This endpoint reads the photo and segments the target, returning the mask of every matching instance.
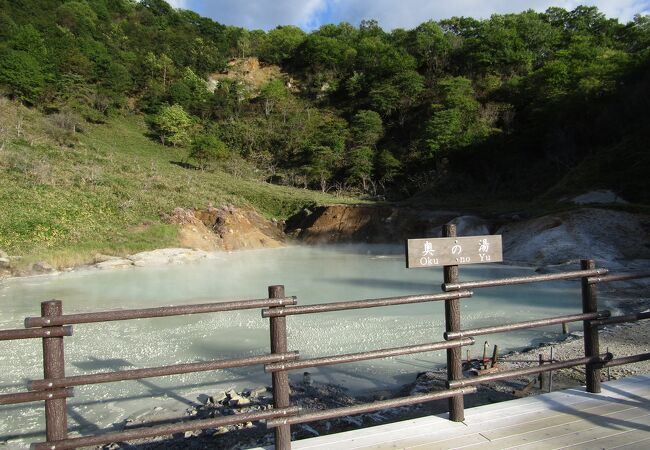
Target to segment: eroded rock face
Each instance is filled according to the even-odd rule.
[[[295,216],[288,220],[286,226],[286,233],[310,244],[331,243],[361,242],[372,243],[398,243],[407,238],[433,236],[440,235],[440,226],[460,215],[456,212],[444,211],[434,211],[411,208],[402,208],[386,206],[346,205],[332,205],[303,210],[301,214]]]
[[[217,208],[213,207],[195,210],[178,208],[167,218],[168,222],[181,225],[180,239],[181,245],[185,247],[209,251],[218,250],[232,250],[277,247],[285,245],[285,236],[279,223],[265,219],[254,210],[250,208],[236,208],[230,205]]]
[[[590,208],[583,209],[545,216],[506,225],[497,230],[497,234],[503,234],[504,254],[507,262],[543,265],[560,264],[589,258],[612,267],[618,265],[618,260],[650,259],[648,232],[650,228],[650,217],[618,211]]]

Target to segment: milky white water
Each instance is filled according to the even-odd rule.
[[[215,259],[180,265],[102,271],[89,269],[59,275],[10,280],[0,284],[0,329],[21,328],[24,317],[39,315],[41,301],[53,298],[62,300],[65,313],[186,304],[208,301],[266,297],[268,285],[285,284],[287,295],[297,295],[299,304],[304,304],[425,293],[440,292],[441,269],[405,269],[401,247],[359,245],[355,246],[303,247],[223,253]],[[80,325],[74,326],[74,336],[65,338],[66,371],[68,375],[254,355],[269,352],[268,319],[262,319],[258,310]],[[299,350],[303,358],[441,341],[445,325],[442,302],[288,317],[289,350]],[[231,387],[241,389],[271,382],[260,366],[81,387],[75,387],[75,397],[69,400],[69,430],[84,433],[110,429],[112,425],[161,405],[181,410],[197,401],[197,397]],[[580,312],[579,284],[573,282],[539,284],[479,290],[473,299],[460,300],[463,328],[533,319]],[[414,380],[417,373],[444,364],[444,351],[309,370],[315,380],[343,385],[356,392],[393,389]],[[27,379],[42,378],[42,353],[40,340],[0,342],[0,392],[23,391]],[[43,406],[37,403],[32,405],[0,406],[0,440],[14,448],[43,438]],[[559,326],[481,337],[472,349],[474,356],[482,353],[484,339],[505,351],[556,338]],[[461,280],[498,278],[532,273],[530,269],[496,265],[461,266]],[[301,379],[300,370],[290,376]]]

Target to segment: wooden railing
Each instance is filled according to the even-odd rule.
[[[277,449],[291,449],[290,425],[449,398],[449,419],[455,421],[464,421],[463,395],[476,392],[477,385],[490,381],[520,377],[581,365],[585,365],[587,390],[596,393],[600,392],[600,369],[650,359],[650,353],[615,358],[611,353],[600,354],[598,326],[648,319],[650,314],[646,312],[612,317],[608,311],[598,311],[596,285],[600,283],[650,277],[650,273],[632,273],[607,275],[607,269],[597,268],[592,260],[584,260],[579,271],[480,281],[459,282],[458,266],[445,267],[445,278],[441,293],[305,305],[297,305],[296,297],[286,297],[283,286],[269,286],[268,298],[192,305],[63,315],[61,301],[49,301],[41,303],[41,316],[26,318],[25,329],[0,331],[0,340],[42,338],[44,379],[29,382],[27,392],[0,395],[0,405],[38,401],[45,401],[46,442],[32,444],[32,449],[55,450],[119,442],[255,421],[266,421],[267,427],[275,429],[275,444]],[[264,370],[272,375],[274,409],[223,417],[197,420],[80,437],[68,438],[66,402],[75,386],[157,377],[246,366],[264,364]],[[72,325],[110,321],[222,312],[262,308],[262,317],[269,319],[271,353],[256,356],[71,376],[65,376],[64,338],[72,335]],[[297,351],[289,351],[287,341],[287,316],[438,301],[445,302],[446,331],[442,341],[315,358],[301,359]],[[447,389],[421,394],[346,407],[315,411],[303,411],[291,404],[288,372],[294,370],[440,350],[447,350]],[[461,369],[461,347],[475,344],[473,336],[559,324],[583,322],[585,354],[583,358],[548,363],[532,367],[464,378]],[[574,314],[502,325],[461,330],[459,302],[473,297],[472,289],[573,279],[581,279],[582,295],[582,311]]]

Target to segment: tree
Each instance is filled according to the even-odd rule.
[[[308,147],[309,164],[306,167],[306,172],[311,180],[317,182],[322,192],[326,192],[328,188],[328,183],[334,171],[336,166],[340,160],[340,157],[334,149],[326,146],[316,145]]]
[[[403,127],[409,109],[418,102],[420,95],[424,89],[424,79],[416,70],[406,70],[396,74],[391,78],[383,82],[369,92],[371,105],[385,116],[389,116],[397,112],[399,125]]]
[[[375,147],[377,142],[380,140],[384,133],[384,130],[382,120],[380,116],[377,112],[370,110],[361,110],[355,114],[351,122],[351,131],[352,139],[355,145],[360,146]]]
[[[368,184],[372,177],[373,169],[373,162],[375,158],[375,152],[373,148],[366,146],[359,146],[354,148],[350,151],[348,171],[349,179],[351,181],[360,181],[364,192],[368,190]]]
[[[286,61],[293,55],[295,50],[300,46],[307,36],[306,33],[299,28],[294,26],[280,26],[268,32],[260,50],[260,56],[265,60],[274,64],[280,64]]]
[[[221,160],[227,157],[229,153],[228,146],[213,134],[201,134],[196,136],[192,142],[189,154],[189,157],[195,159],[199,164],[202,169],[206,168],[211,162]]]
[[[423,67],[429,79],[436,73],[445,69],[448,63],[451,51],[451,42],[448,36],[444,32],[441,26],[437,23],[433,21],[427,21],[411,31],[408,40],[408,47],[410,52],[417,58],[419,67]]]
[[[385,184],[383,183],[391,182],[400,171],[402,166],[401,162],[388,150],[381,150],[378,155],[375,163],[376,169],[376,176],[380,183]]]
[[[429,156],[433,156],[440,151],[446,151],[467,146],[489,135],[489,129],[480,116],[481,105],[475,98],[475,93],[470,80],[463,77],[450,77],[443,80],[438,84],[442,95],[442,103],[432,105],[433,113],[427,125],[426,132]]]
[[[17,27],[15,23],[9,15],[3,11],[0,5],[0,42],[6,41],[10,39],[16,31]]]
[[[46,81],[46,76],[41,62],[28,53],[14,50],[7,50],[5,51],[0,51],[0,84],[4,84],[8,86],[12,95],[21,100],[31,104],[35,104],[40,96]]]
[[[194,115],[200,116],[205,118],[207,116],[209,107],[209,101],[212,95],[208,89],[207,82],[193,72],[192,68],[186,67],[183,72],[182,77],[170,86],[169,93],[172,103],[181,105],[185,110]]]
[[[63,4],[57,9],[56,14],[57,22],[59,25],[68,29],[78,36],[88,34],[92,34],[96,27],[96,23],[98,19],[97,15],[87,3],[79,1],[71,1]]]
[[[31,25],[20,26],[4,48],[0,47],[0,84],[6,85],[12,95],[28,103],[35,104],[43,90],[46,82],[51,76],[46,65],[47,51],[44,41],[39,32]]]
[[[356,55],[356,50],[345,42],[339,39],[318,34],[310,34],[306,39],[299,49],[296,56],[296,62],[306,67],[310,67],[312,71],[328,70],[336,74],[347,70]]]
[[[174,146],[187,144],[189,140],[190,131],[192,127],[193,123],[191,116],[186,113],[182,106],[175,104],[176,105],[162,107],[158,113],[151,118],[151,122],[155,131],[158,135],[163,145],[170,143]]]
[[[306,161],[305,170],[311,180],[317,182],[323,192],[327,191],[329,181],[340,167],[344,157],[345,145],[349,132],[346,121],[330,113],[316,113],[308,120],[315,125],[315,129],[307,130],[309,134],[304,138],[306,148],[304,152]]]
[[[282,80],[277,79],[268,82],[261,88],[260,97],[264,103],[264,111],[266,118],[270,115],[275,106],[287,99],[289,97],[289,93]]]

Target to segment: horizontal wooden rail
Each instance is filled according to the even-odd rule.
[[[535,275],[497,279],[472,281],[457,283],[446,283],[442,284],[443,291],[447,292],[465,289],[485,288],[503,286],[553,281],[558,280],[565,280],[602,275],[609,273],[607,269],[600,268],[596,269],[573,271],[551,274],[547,274]]]
[[[255,421],[263,420],[296,414],[300,411],[300,407],[289,407],[280,409],[274,409],[250,413],[239,414],[223,417],[199,420],[193,420],[172,424],[138,428],[120,432],[114,432],[97,435],[31,444],[31,450],[61,450],[100,445],[116,442],[128,441],[145,438],[170,435],[187,431],[199,430]]]
[[[450,398],[456,396],[476,393],[477,387],[468,387],[459,389],[438,391],[426,394],[421,394],[395,399],[386,400],[339,408],[330,409],[319,411],[307,412],[296,416],[267,420],[267,428],[310,422],[318,420],[324,420],[333,418],[366,413],[385,409],[411,405]]]
[[[232,311],[277,306],[292,305],[296,303],[295,297],[285,297],[287,298],[245,300],[225,302],[217,302],[200,304],[125,310],[121,310],[64,315],[53,317],[29,317],[25,319],[25,327],[28,328],[53,326],[57,325],[91,323],[148,318],[162,317]]]
[[[273,372],[287,370],[292,370],[346,363],[411,354],[427,352],[470,345],[474,344],[474,339],[466,338],[466,339],[450,342],[438,342],[434,343],[400,347],[363,352],[331,356],[287,362],[273,363],[265,366],[265,372]]]
[[[59,389],[47,391],[4,394],[0,395],[0,405],[6,405],[48,400],[73,397],[74,396],[72,387],[65,389]]]
[[[626,315],[616,316],[601,319],[592,321],[591,324],[596,326],[607,325],[622,323],[631,322],[648,319],[650,318],[650,312],[644,312],[640,313],[635,313]]]
[[[430,294],[404,296],[341,302],[323,303],[318,304],[267,309],[262,311],[262,317],[266,318],[291,315],[321,313],[346,310],[370,308],[390,306],[406,304],[421,303],[454,299],[467,298],[472,296],[472,291],[458,291],[452,293]]]
[[[72,386],[78,386],[157,377],[232,368],[290,360],[298,358],[298,352],[290,352],[224,360],[219,360],[157,367],[127,370],[104,373],[99,373],[41,380],[34,380],[29,383],[29,390],[40,390]]]
[[[52,327],[42,328],[24,329],[4,330],[0,331],[0,341],[6,340],[29,339],[33,338],[54,337],[73,336],[73,330],[71,326],[66,326],[64,327]]]
[[[474,386],[488,382],[505,379],[522,377],[549,371],[572,367],[580,365],[601,363],[612,359],[612,353],[607,353],[603,359],[599,356],[579,358],[536,366],[528,368],[505,371],[493,374],[484,375],[471,378],[466,378],[459,380],[452,380],[447,382],[448,389],[456,389],[470,386]]]
[[[632,280],[650,277],[650,271],[645,272],[638,272],[626,273],[614,274],[603,276],[591,277],[587,280],[589,284],[604,283],[617,281],[621,281]]]
[[[612,367],[617,366],[639,362],[650,360],[650,353],[645,353],[641,354],[620,357],[612,359],[608,361],[605,361],[600,364],[600,367]]]
[[[447,340],[451,340],[471,336],[475,336],[502,332],[541,327],[557,324],[580,321],[598,319],[610,316],[610,311],[601,311],[596,313],[586,313],[580,314],[559,316],[555,317],[507,324],[469,329],[452,332],[445,332],[443,337]]]

